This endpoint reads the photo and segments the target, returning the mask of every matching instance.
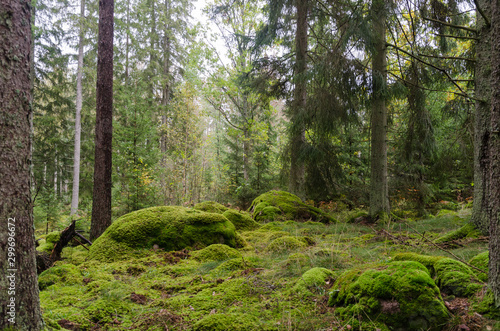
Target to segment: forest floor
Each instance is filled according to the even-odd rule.
[[[488,249],[487,238],[467,238],[440,246],[433,244],[433,240],[466,224],[470,216],[471,209],[461,209],[454,212],[441,212],[437,216],[421,220],[402,220],[379,225],[346,223],[346,215],[334,215],[340,222],[327,225],[315,222],[300,223],[295,221],[271,222],[254,231],[240,232],[249,245],[239,250],[236,259],[233,251],[228,251],[227,259],[201,260],[195,251],[164,252],[160,249],[149,250],[146,257],[128,257],[123,261],[108,263],[89,260],[85,249],[81,246],[64,248],[64,259],[40,276],[40,295],[44,318],[48,329],[89,330],[349,330],[353,329],[382,330],[364,316],[339,317],[335,312],[336,308],[328,306],[328,299],[336,278],[347,270],[379,262],[389,262],[396,253],[411,252],[433,256],[446,256],[466,262]],[[481,291],[470,298],[462,298],[441,294],[451,316],[446,325],[438,326],[442,330],[494,330],[496,321],[489,320],[477,313],[474,306],[485,292]],[[316,266],[333,271],[320,286],[301,288],[297,286],[305,272]],[[289,236],[303,239],[304,245],[276,244],[275,239]]]

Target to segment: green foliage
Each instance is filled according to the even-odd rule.
[[[82,280],[82,276],[80,271],[75,265],[69,264],[62,264],[64,265],[56,266],[52,267],[41,273],[38,278],[38,283],[40,290],[44,290],[50,286],[56,284],[60,285],[63,284],[68,285],[81,284]]]

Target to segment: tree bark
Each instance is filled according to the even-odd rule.
[[[94,180],[93,196],[92,217],[90,235],[92,241],[100,236],[111,223],[112,153],[112,118],[113,96],[113,50],[114,0],[99,0],[99,25],[98,48],[97,79],[97,93],[95,151]]]
[[[500,0],[493,0],[491,3],[491,83],[492,90],[491,97],[491,120],[490,143],[490,166],[489,189],[490,219],[489,266],[489,275],[488,280],[490,288],[494,295],[496,307],[500,307]]]
[[[76,101],[75,124],[75,132],[74,155],[73,178],[72,198],[70,215],[77,213],[79,202],[79,188],[80,166],[81,138],[81,113],[83,100],[82,93],[82,82],[83,60],[84,29],[83,24],[85,9],[85,0],[81,0],[80,12],[79,37],[79,47],[77,71],[77,86]]]
[[[475,96],[477,100],[475,104],[474,147],[474,201],[471,222],[486,236],[489,232],[489,225],[490,221],[489,216],[488,196],[489,186],[489,151],[491,104],[491,83],[490,79],[491,73],[491,52],[490,27],[488,27],[481,15],[477,14],[478,41],[475,46],[476,52],[475,83]],[[484,0],[478,0],[478,3],[486,13],[491,13],[491,8],[490,1]]]
[[[386,9],[384,0],[372,0],[372,15],[373,45],[372,66],[372,104],[371,127],[372,132],[371,143],[371,176],[370,199],[370,217],[376,217],[384,213],[388,214],[390,211],[388,191],[387,162],[387,117],[386,98],[387,80],[386,41],[385,37],[386,31]]]
[[[303,198],[305,192],[305,169],[304,162],[300,159],[300,154],[305,142],[305,130],[302,117],[306,107],[307,97],[307,86],[306,79],[307,63],[308,33],[308,23],[307,19],[308,13],[308,0],[296,0],[297,18],[297,23],[295,39],[296,55],[296,60],[294,73],[295,79],[294,99],[292,105],[290,121],[291,120],[290,155],[291,159],[290,166],[289,191]]]
[[[32,41],[31,24],[31,0],[2,0],[0,4],[0,82],[0,152],[0,217],[1,221],[0,238],[0,329],[12,328],[16,330],[41,330],[43,325],[40,308],[38,284],[36,271],[33,211],[30,188],[31,140],[30,133],[31,103],[32,99],[31,82],[31,45]]]

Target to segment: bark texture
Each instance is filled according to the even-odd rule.
[[[113,28],[114,0],[99,0],[99,25],[98,48],[97,79],[97,85],[96,96],[97,100],[96,117],[95,154],[94,176],[93,199],[92,216],[90,236],[91,240],[98,238],[111,223],[112,153],[112,118],[113,96]]]
[[[31,0],[1,0],[0,5],[0,153],[0,312],[0,329],[11,327],[16,330],[42,330],[42,323],[37,276],[36,272],[33,212],[30,189],[31,140],[30,135],[30,123],[32,94],[31,89],[31,45],[32,41],[31,24]]]
[[[79,203],[79,188],[80,166],[81,136],[81,113],[83,97],[82,96],[82,82],[83,60],[83,54],[84,32],[83,23],[85,8],[85,1],[81,0],[80,24],[79,43],[79,47],[77,71],[77,87],[76,100],[75,123],[75,132],[74,155],[73,180],[71,210],[70,214],[72,215],[77,212]]]
[[[386,31],[386,9],[384,0],[372,0],[372,15],[373,44],[372,67],[372,97],[371,134],[371,176],[370,199],[370,217],[376,217],[384,213],[388,214],[390,211],[388,191],[387,162],[387,110],[386,106],[387,80],[386,43],[385,37]]]
[[[297,24],[295,40],[296,54],[296,61],[294,73],[295,79],[295,87],[290,119],[292,127],[291,131],[290,144],[291,151],[290,155],[291,159],[290,168],[289,188],[290,192],[300,197],[304,197],[305,183],[305,170],[304,163],[300,158],[300,152],[305,143],[305,131],[302,118],[305,115],[307,98],[306,81],[307,61],[308,35],[308,24],[307,20],[308,12],[308,0],[296,0],[297,18]]]
[[[491,85],[492,89],[491,98],[491,113],[490,150],[490,171],[489,184],[490,190],[489,194],[490,214],[490,228],[489,257],[489,276],[488,281],[495,298],[496,307],[500,307],[500,0],[492,0],[491,5]]]

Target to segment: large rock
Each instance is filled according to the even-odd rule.
[[[256,221],[261,222],[261,221],[265,222],[277,220],[289,220],[306,221],[311,220],[326,223],[335,222],[335,219],[318,208],[306,204],[297,196],[287,192],[272,190],[257,197],[252,203],[249,210]]]
[[[337,307],[335,312],[343,318],[358,316],[365,322],[383,323],[392,330],[441,330],[443,325],[447,322],[449,315],[440,294],[439,288],[435,284],[428,271],[422,264],[412,261],[395,261],[391,263],[374,265],[367,269],[357,269],[344,272],[336,281],[330,293],[328,305]],[[363,326],[359,325],[354,328],[360,328]]]
[[[144,209],[127,214],[117,219],[93,244],[90,249],[89,258],[104,261],[112,261],[126,258],[128,254],[141,249],[150,249],[155,245],[167,251],[178,250],[188,247],[204,247],[214,244],[225,244],[232,247],[236,246],[236,233],[234,225],[225,217],[220,214],[209,213],[194,209],[176,206],[164,206]]]

